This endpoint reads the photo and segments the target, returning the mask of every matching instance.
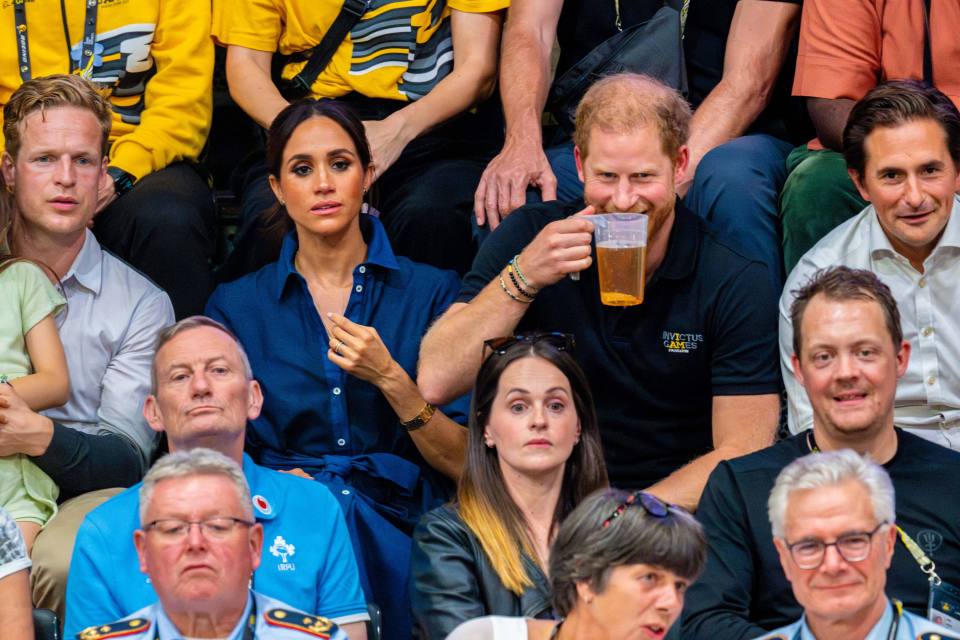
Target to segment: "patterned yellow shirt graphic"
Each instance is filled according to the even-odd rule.
[[[371,0],[362,18],[355,24],[326,67],[313,84],[311,93],[316,97],[338,97],[354,91],[368,97],[412,101],[425,95],[452,71],[454,61],[450,22],[451,10],[481,13],[495,12],[508,7],[508,0]],[[213,35],[216,41],[264,51],[279,51],[284,54],[303,53],[284,68],[282,75],[286,80],[294,77],[305,65],[310,50],[317,45],[340,11],[343,2],[327,0],[214,0],[214,18]]]

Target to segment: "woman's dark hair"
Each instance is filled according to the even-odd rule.
[[[362,120],[351,108],[340,102],[326,99],[318,100],[310,98],[292,103],[282,110],[273,121],[267,134],[266,157],[269,174],[279,181],[281,175],[284,151],[295,130],[306,121],[319,116],[331,119],[346,132],[354,144],[360,163],[364,169],[370,165],[372,156]],[[278,202],[262,214],[265,240],[277,254],[284,237],[294,226],[283,205]]]
[[[597,420],[591,392],[585,376],[570,353],[542,340],[533,342],[521,341],[494,353],[482,364],[477,377],[472,400],[465,466],[458,487],[458,508],[461,518],[476,536],[505,587],[517,595],[533,583],[522,564],[522,552],[536,558],[528,533],[524,517],[510,496],[503,478],[496,449],[485,446],[484,435],[502,374],[509,365],[523,358],[540,358],[556,366],[569,382],[581,430],[579,443],[575,445],[566,464],[559,498],[554,515],[554,527],[590,493],[608,485]]]
[[[649,514],[639,499],[628,505],[629,493],[614,488],[596,492],[581,502],[563,522],[551,549],[550,576],[553,605],[561,617],[567,616],[577,604],[577,582],[588,582],[596,594],[604,591],[611,572],[618,565],[644,564],[668,570],[685,579],[694,580],[701,572],[706,560],[706,543],[702,526],[687,512],[677,506],[668,506],[665,515],[657,516]],[[612,515],[622,507],[618,516]]]

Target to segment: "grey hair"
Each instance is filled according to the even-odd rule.
[[[234,342],[239,353],[247,381],[253,380],[252,368],[248,357],[240,341],[234,333],[221,323],[202,315],[194,315],[181,320],[159,332],[154,345],[154,360],[151,369],[151,395],[156,396],[158,387],[158,377],[156,369],[156,355],[164,345],[171,341],[174,337],[181,333],[194,328],[207,327],[219,330],[229,336]]]
[[[836,451],[812,453],[793,461],[779,473],[768,500],[768,514],[774,538],[784,539],[787,505],[791,491],[835,486],[851,480],[860,482],[868,491],[873,506],[874,516],[878,522],[885,521],[891,523],[895,521],[895,495],[892,483],[886,470],[868,457],[862,456],[849,448]]]
[[[191,477],[198,475],[219,475],[229,479],[233,482],[245,518],[252,519],[253,515],[250,491],[241,467],[238,463],[220,452],[207,448],[200,447],[167,454],[157,461],[144,477],[139,493],[139,514],[141,526],[146,525],[146,516],[157,484],[166,480]]]
[[[560,616],[567,616],[577,602],[577,583],[586,581],[597,594],[604,590],[611,571],[618,566],[642,563],[666,569],[692,581],[701,573],[706,559],[706,543],[702,527],[689,513],[678,507],[670,506],[668,515],[661,518],[649,515],[639,502],[627,507],[606,528],[602,525],[631,494],[617,489],[604,489],[595,492],[581,502],[562,523],[551,550],[549,571],[553,604]]]

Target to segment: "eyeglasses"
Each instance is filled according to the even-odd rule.
[[[840,536],[833,542],[827,543],[817,539],[803,540],[793,543],[786,543],[795,564],[801,569],[809,570],[818,568],[822,564],[827,547],[834,546],[841,557],[848,562],[858,562],[867,558],[870,553],[873,535],[889,522],[883,521],[876,526],[871,532],[854,532]]]
[[[556,350],[572,352],[575,347],[575,340],[573,334],[558,332],[544,333],[520,334],[510,336],[492,338],[484,341],[484,347],[490,349],[495,355],[504,355],[511,346],[518,343],[528,343],[532,345],[542,341],[546,342]]]
[[[252,526],[256,523],[233,517],[216,516],[201,520],[193,521],[178,519],[158,519],[147,524],[142,528],[148,532],[153,531],[162,539],[169,542],[181,541],[187,537],[192,526],[198,525],[204,537],[210,540],[221,540],[227,538],[237,526],[248,527]]]
[[[653,495],[642,491],[636,491],[629,496],[624,502],[619,504],[614,512],[607,518],[603,522],[600,528],[607,528],[629,507],[633,505],[639,505],[650,515],[657,518],[664,518],[668,516],[670,512],[670,505],[669,505]]]

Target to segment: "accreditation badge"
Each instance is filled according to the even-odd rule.
[[[960,589],[946,582],[940,581],[931,581],[930,586],[928,612],[928,619],[933,622],[951,630],[960,630]]]

